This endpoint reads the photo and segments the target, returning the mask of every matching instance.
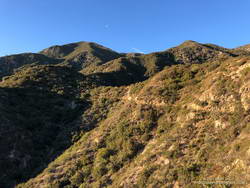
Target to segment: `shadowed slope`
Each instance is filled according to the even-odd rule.
[[[79,90],[86,90],[90,87],[84,77],[76,72],[64,67],[42,66],[30,67],[21,71],[10,77],[0,84],[0,144],[1,148],[0,161],[1,170],[0,177],[0,187],[9,187],[33,177],[49,164],[50,162],[72,144],[72,137],[71,133],[78,128],[78,121],[80,116],[89,105],[86,98],[79,98]]]
[[[24,53],[22,54],[12,55],[8,56],[0,57],[0,81],[4,76],[8,76],[12,74],[20,68],[21,68],[24,66],[44,65],[49,64],[57,64],[63,61],[59,60],[57,60],[46,56],[41,54],[29,53]]]

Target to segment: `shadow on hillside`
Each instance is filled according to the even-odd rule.
[[[117,86],[117,87],[121,86],[125,86],[139,82],[143,81],[149,78],[141,74],[131,74],[124,71],[118,71],[118,72],[96,73],[89,75],[88,76],[95,81],[98,86]]]
[[[26,181],[30,178],[34,177],[47,167],[49,163],[53,160],[72,144],[72,132],[76,130],[79,126],[79,122],[77,121],[79,118],[90,104],[84,100],[77,99],[72,96],[71,98],[51,92],[30,88],[0,88],[0,146],[1,150],[0,157],[0,187],[12,187],[16,184]]]
[[[142,59],[142,57],[125,58],[119,58],[119,60],[113,62],[113,63],[106,67],[104,67],[104,70],[108,70],[111,72],[100,72],[87,75],[89,76],[96,79],[94,80],[99,80],[99,84],[106,86],[124,86],[132,84],[139,82],[144,81],[157,73],[161,71],[166,67],[179,64],[179,62],[175,61],[175,59],[173,55],[167,52],[160,52],[162,53],[157,53],[145,55]],[[116,70],[114,71],[111,70]]]
[[[21,54],[12,55],[8,56],[0,57],[0,80],[2,80],[5,76],[9,76],[15,74],[13,73],[18,72],[26,68],[35,66],[40,65],[55,65],[63,62],[63,59],[57,59],[48,57],[42,54],[32,53],[23,53]]]
[[[124,61],[123,63],[122,61],[122,65],[117,65],[115,66],[120,66],[117,71],[104,72],[100,72],[87,75],[87,77],[91,78],[97,85],[102,86],[124,86],[132,84],[146,80],[148,77],[145,76],[146,70],[147,72],[146,68],[141,65],[128,62]]]
[[[56,158],[69,147],[72,145],[73,132],[88,131],[94,127],[87,127],[81,125],[80,118],[84,111],[92,105],[87,100],[88,95],[82,99],[75,97],[85,90],[101,86],[119,86],[132,84],[146,79],[143,74],[145,70],[130,69],[130,71],[122,70],[116,72],[104,73],[99,73],[85,76],[66,67],[54,67],[52,66],[45,69],[36,68],[32,69],[34,73],[38,70],[43,70],[27,80],[23,81],[22,85],[18,88],[0,87],[0,146],[1,150],[0,157],[0,187],[13,187],[20,183],[25,182],[31,178],[35,177],[40,173]],[[68,94],[59,94],[51,91],[54,85],[64,90]],[[59,79],[63,74],[65,79]],[[80,90],[79,89],[79,84],[83,84]],[[42,76],[47,74],[47,77]]]
[[[47,167],[50,162],[52,161],[70,146],[72,145],[73,132],[79,132],[80,122],[80,117],[91,104],[87,100],[88,95],[82,99],[75,97],[80,94],[86,94],[93,88],[101,86],[125,86],[148,79],[145,75],[147,69],[141,65],[137,65],[124,62],[120,69],[114,72],[98,73],[85,76],[68,67],[58,66],[45,66],[33,67],[29,70],[25,72],[20,72],[20,77],[16,76],[10,79],[5,81],[6,85],[18,84],[20,88],[14,88],[0,87],[0,146],[1,150],[0,157],[0,187],[12,187],[19,183],[24,182],[31,178],[36,176]],[[62,89],[66,94],[60,94],[53,92],[56,88]],[[88,131],[92,129],[83,125],[83,131]],[[20,78],[24,78],[20,83]]]

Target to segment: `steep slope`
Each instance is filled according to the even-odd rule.
[[[2,82],[0,82],[0,144],[1,148],[0,161],[1,170],[0,177],[0,187],[11,187],[30,178],[35,176],[68,147],[74,143],[81,134],[96,127],[96,122],[104,118],[108,110],[116,100],[112,99],[108,99],[109,103],[106,104],[99,100],[95,88],[102,87],[102,85],[114,85],[113,80],[110,80],[108,75],[95,75],[85,76],[79,73],[74,69],[62,66],[42,65],[38,66],[26,67],[8,77]],[[108,93],[108,87],[103,92]],[[118,87],[117,91],[119,95],[120,90]],[[112,96],[115,93],[113,88]]]
[[[84,135],[58,158],[47,167],[41,174],[18,187],[153,187],[200,187],[195,181],[218,179],[228,182],[233,180],[237,185],[231,184],[230,187],[246,187],[250,180],[249,155],[250,98],[249,94],[250,68],[250,58],[246,57],[229,58],[224,61],[216,61],[200,64],[175,65],[165,69],[146,81],[126,87],[121,87],[122,93],[116,96],[118,101],[108,114],[106,119],[97,122],[97,127]],[[104,100],[108,98],[103,95],[100,99]],[[116,90],[110,89],[111,93]]]
[[[102,187],[201,187],[194,181],[223,180],[226,187],[247,187],[250,181],[249,156],[250,97],[249,93],[250,69],[250,56],[246,50],[228,49],[212,44],[202,44],[192,41],[187,41],[178,46],[161,52],[146,54],[119,54],[97,44],[83,42],[60,46],[54,46],[42,51],[36,63],[32,64],[32,54],[24,57],[23,64],[18,70],[7,74],[14,74],[4,78],[0,85],[0,145],[1,149],[0,158],[0,187],[9,188],[51,187],[55,188]],[[43,58],[51,60],[48,65],[44,65],[46,61],[39,61]]]
[[[76,129],[78,118],[88,106],[88,102],[84,98],[80,98],[76,93],[81,88],[77,88],[79,82],[84,83],[85,78],[75,72],[63,67],[43,66],[38,66],[29,68],[23,70],[10,77],[0,84],[0,133],[1,137],[0,142],[1,147],[0,162],[1,169],[0,178],[0,187],[10,187],[10,186],[34,176],[59,154],[72,144],[71,139],[71,131]]]

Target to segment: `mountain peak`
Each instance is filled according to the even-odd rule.
[[[57,58],[66,58],[70,56],[74,56],[75,55],[84,52],[92,52],[102,50],[110,51],[114,52],[114,51],[108,48],[94,42],[79,41],[79,42],[72,43],[61,45],[55,45],[45,49],[39,52],[40,53],[50,57]],[[116,51],[115,53],[117,53]]]
[[[81,42],[71,43],[69,44],[52,46],[41,51],[40,53],[46,55],[46,56],[58,59],[63,59],[65,63],[75,67],[75,68],[80,69],[84,66],[91,64],[101,64],[106,62],[117,58],[121,56],[122,55],[108,48],[94,42],[90,42],[80,41]]]
[[[201,44],[197,42],[192,40],[187,40],[185,41],[181,44],[178,46],[183,46],[183,47],[185,46],[189,47],[188,46],[200,45]]]

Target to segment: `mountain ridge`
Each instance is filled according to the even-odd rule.
[[[241,47],[233,49],[228,49],[218,46],[211,44],[202,44],[191,40],[187,40],[178,46],[162,51],[154,53],[147,54],[129,53],[119,53],[114,51],[109,48],[103,46],[93,42],[84,42],[84,41],[61,45],[55,45],[47,48],[37,53],[26,53],[11,55],[0,57],[1,69],[0,71],[5,73],[4,74],[0,74],[0,78],[11,75],[15,70],[24,65],[24,60],[27,67],[31,64],[49,64],[53,61],[56,65],[62,63],[62,64],[76,68],[78,71],[83,70],[83,72],[89,72],[84,70],[85,68],[96,69],[96,65],[101,65],[113,60],[124,57],[129,59],[132,58],[137,58],[141,56],[149,56],[149,55],[169,53],[173,56],[175,56],[177,63],[195,63],[202,60],[197,60],[198,56],[201,58],[205,58],[204,60],[212,59],[212,57],[216,58],[223,55],[235,56],[242,55],[249,55],[248,49],[244,51],[245,47]],[[191,56],[186,52],[192,49],[193,56],[196,54],[195,58],[197,62],[192,62]],[[198,52],[204,50],[205,52],[203,54]],[[31,59],[30,56],[35,56]],[[44,55],[44,57],[40,56]]]
[[[186,41],[178,46],[159,52],[136,55],[118,53],[94,43],[73,43],[61,46],[52,46],[38,54],[25,54],[0,58],[0,69],[4,73],[0,82],[0,159],[0,187],[6,188],[51,187],[55,188],[122,187],[200,187],[194,182],[206,179],[223,179],[227,181],[240,181],[244,184],[229,184],[228,187],[249,187],[250,133],[250,54],[244,49],[228,49],[212,44],[201,44],[194,41]],[[14,59],[14,66],[9,66]]]

